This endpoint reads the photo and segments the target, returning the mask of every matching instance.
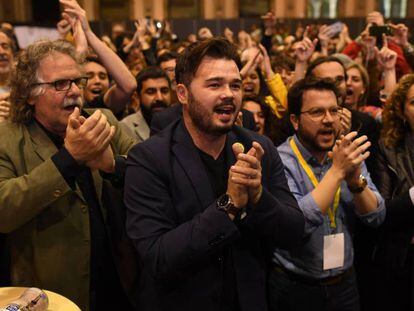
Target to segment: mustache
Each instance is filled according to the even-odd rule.
[[[232,108],[236,109],[236,104],[235,106],[234,99],[232,98],[227,98],[223,99],[221,103],[216,106],[215,108],[220,108],[224,106],[232,106]]]
[[[165,101],[161,100],[158,100],[154,101],[151,105],[151,110],[159,108],[167,108],[168,106],[168,105]]]
[[[63,106],[64,108],[72,106],[76,106],[80,108],[82,107],[83,103],[83,101],[81,97],[80,96],[78,97],[66,97],[63,102]]]
[[[9,61],[9,57],[8,56],[4,54],[0,54],[0,61]]]

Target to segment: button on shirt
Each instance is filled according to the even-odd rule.
[[[377,227],[385,220],[385,203],[372,181],[364,163],[362,167],[362,175],[367,179],[368,187],[376,194],[378,205],[375,211],[362,215],[358,214],[353,201],[353,195],[348,189],[345,181],[341,182],[341,192],[339,204],[335,217],[336,223],[336,228],[331,228],[328,213],[324,216],[311,194],[314,188],[313,184],[300,164],[289,143],[290,139],[294,139],[299,150],[319,181],[323,178],[332,164],[328,157],[321,165],[300,142],[295,135],[277,148],[284,165],[289,187],[305,217],[305,230],[302,245],[288,251],[279,249],[274,250],[273,262],[298,275],[313,279],[321,279],[338,275],[352,267],[353,261],[352,229],[357,216],[367,226]],[[324,237],[334,233],[344,233],[344,266],[339,268],[323,270],[323,249]]]

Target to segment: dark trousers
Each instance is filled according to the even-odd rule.
[[[355,274],[353,270],[346,273],[338,282],[326,282],[330,284],[325,284],[315,281],[305,280],[290,273],[285,272],[280,268],[273,268],[269,276],[268,285],[269,295],[268,293],[270,311],[359,311],[359,297],[357,287]]]
[[[405,259],[401,265],[397,267],[395,266],[391,267],[382,265],[378,266],[374,266],[375,272],[371,286],[371,296],[376,295],[376,298],[373,304],[371,304],[371,308],[368,307],[362,310],[370,311],[373,307],[377,311],[387,311],[391,310],[396,311],[414,311],[414,297],[413,293],[414,289],[414,268],[414,245],[410,245],[407,251]]]

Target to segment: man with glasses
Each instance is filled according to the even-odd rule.
[[[128,242],[122,239],[123,232],[118,229],[124,227],[119,206],[115,205],[116,185],[121,188],[123,157],[135,142],[121,131],[114,116],[107,110],[83,110],[82,92],[87,83],[87,78],[83,76],[82,63],[71,44],[63,41],[40,41],[28,47],[19,55],[11,81],[11,122],[0,124],[0,232],[7,233],[11,256],[11,281],[13,286],[33,286],[48,289],[63,295],[75,302],[83,310],[130,309],[122,284],[130,291],[134,288],[125,280],[134,281],[134,273],[129,264],[124,268],[116,269],[115,264]],[[124,267],[129,257],[122,256],[123,263],[116,266]],[[115,229],[116,219],[120,219],[122,224]]]
[[[305,216],[305,231],[301,245],[288,251],[280,249],[275,250],[273,256],[273,268],[270,274],[269,283],[271,310],[359,310],[358,294],[353,266],[352,225],[356,217],[368,226],[379,226],[385,218],[384,202],[371,180],[363,161],[370,155],[367,150],[370,145],[366,136],[357,137],[357,131],[339,136],[341,108],[338,104],[338,90],[331,80],[320,80],[310,78],[298,81],[289,91],[288,104],[291,122],[296,133],[277,149],[285,166],[285,172],[289,186]]]

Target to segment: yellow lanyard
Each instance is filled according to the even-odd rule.
[[[319,183],[311,168],[307,163],[303,157],[296,144],[296,143],[293,138],[290,141],[290,145],[300,164],[304,170],[311,181],[314,187],[316,187]],[[328,209],[328,215],[330,220],[330,224],[331,228],[336,228],[336,223],[335,216],[339,205],[340,195],[340,190],[341,192],[340,186],[336,191],[334,200],[333,209],[329,208]]]

